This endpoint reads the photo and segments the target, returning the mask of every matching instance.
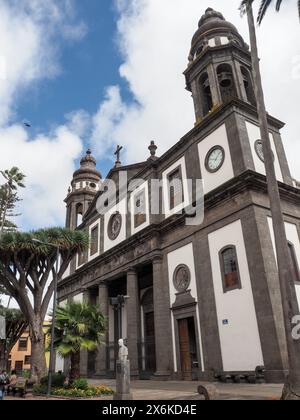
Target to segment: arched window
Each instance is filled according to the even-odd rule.
[[[224,248],[220,251],[220,261],[222,277],[223,287],[224,293],[237,289],[241,289],[241,283],[238,264],[238,260],[237,256],[236,247],[231,245]]]
[[[253,87],[253,84],[250,75],[249,71],[246,68],[242,67],[241,66],[241,71],[243,79],[244,86],[248,102],[255,106],[256,106],[256,99]]]
[[[299,284],[300,286],[300,274],[299,267],[296,254],[294,245],[290,242],[289,241],[288,246],[291,258],[292,268],[293,279],[294,283]]]
[[[221,64],[217,69],[217,71],[219,83],[222,99],[222,101],[224,104],[231,101],[232,99],[237,98],[237,94],[232,70],[231,66],[228,64]]]
[[[211,91],[209,81],[208,75],[209,74],[205,73],[200,77],[200,86],[201,96],[202,102],[203,116],[207,115],[212,108],[213,108],[213,104]]]
[[[80,226],[82,222],[83,218],[83,205],[80,203],[79,202],[76,206],[76,227]]]

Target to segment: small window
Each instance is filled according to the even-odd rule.
[[[25,356],[25,360],[24,363],[26,366],[30,366],[31,364],[31,356]]]
[[[296,254],[294,245],[290,242],[289,241],[288,246],[291,258],[292,268],[293,282],[299,285],[300,285],[300,276],[299,267]]]
[[[142,192],[136,195],[134,199],[134,206],[135,204],[134,211],[134,227],[137,228],[146,222],[146,200],[145,191],[142,191]]]
[[[225,248],[220,252],[220,260],[222,275],[223,287],[224,293],[237,289],[241,289],[241,284],[238,263],[237,254],[235,246],[229,246]]]
[[[18,349],[18,351],[24,352],[22,351],[27,351],[28,342],[28,338],[21,337],[19,340]]]
[[[15,369],[17,373],[18,377],[20,375],[22,375],[23,369],[23,361],[16,361],[15,364]]]
[[[91,246],[90,255],[92,256],[98,253],[99,247],[99,225],[96,225],[91,231]]]
[[[179,205],[183,203],[184,201],[183,184],[181,167],[179,167],[171,173],[168,177],[169,191],[169,195],[170,199],[169,200],[170,208],[171,210],[175,208]]]

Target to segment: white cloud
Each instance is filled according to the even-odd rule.
[[[29,225],[37,227],[53,225],[59,225],[64,218],[65,212],[63,201],[67,194],[67,183],[75,169],[74,164],[74,160],[78,157],[82,150],[82,145],[80,139],[66,126],[57,127],[54,132],[47,135],[40,135],[33,139],[29,138],[23,127],[16,125],[0,130],[0,142],[1,146],[0,167],[3,168],[14,166],[18,167],[27,175],[26,182],[26,189],[21,191],[21,196],[23,200],[22,207],[22,216],[16,221],[20,226]]]
[[[26,94],[31,86],[44,79],[52,78],[58,75],[60,71],[59,55],[62,42],[73,42],[82,38],[85,34],[86,28],[85,24],[77,19],[74,7],[73,0],[52,0],[46,2],[42,0],[0,0],[0,135],[0,168],[5,169],[16,165],[27,175],[26,188],[22,193],[23,202],[20,207],[23,216],[16,222],[23,228],[35,228],[63,223],[65,211],[63,200],[66,196],[68,184],[75,169],[74,160],[79,157],[82,149],[81,141],[79,137],[83,131],[83,120],[84,112],[78,112],[68,116],[65,126],[56,127],[49,133],[42,133],[33,137],[21,126],[9,122],[13,119],[19,96]]]
[[[120,15],[118,26],[118,42],[120,51],[124,58],[124,63],[120,69],[120,73],[127,83],[134,99],[131,104],[122,102],[120,89],[116,87],[109,88],[106,100],[101,105],[99,111],[95,117],[95,129],[93,138],[97,141],[97,147],[102,153],[115,144],[120,143],[126,147],[126,155],[122,158],[131,163],[145,158],[148,154],[147,147],[151,139],[157,140],[161,154],[180,139],[179,138],[192,128],[194,123],[193,103],[189,92],[185,91],[185,82],[182,73],[186,68],[191,39],[197,28],[198,21],[208,6],[212,7],[222,12],[226,18],[237,26],[247,42],[248,38],[247,18],[241,19],[238,9],[239,2],[230,2],[223,0],[212,0],[208,1],[190,0],[186,2],[179,0],[115,0]],[[293,172],[300,178],[300,168],[297,162],[300,145],[298,141],[299,123],[298,100],[300,96],[300,78],[295,77],[298,73],[297,58],[300,54],[299,35],[300,27],[295,3],[283,5],[280,14],[270,11],[258,32],[261,61],[267,105],[270,113],[288,123],[287,127],[283,132],[285,144]]]

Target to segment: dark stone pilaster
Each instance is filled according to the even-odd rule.
[[[281,382],[284,378],[284,367],[285,351],[283,347],[283,343],[284,339],[282,335],[283,331],[279,324],[281,324],[282,310],[278,294],[279,290],[278,277],[272,270],[269,264],[272,263],[273,271],[276,266],[274,259],[273,248],[270,239],[269,229],[266,214],[264,220],[256,216],[255,210],[251,210],[251,213],[246,217],[242,219],[243,232],[252,286],[253,295],[263,355],[266,372],[266,379],[270,382]]]
[[[102,345],[99,346],[96,358],[96,375],[101,377],[106,376],[107,372],[107,347],[109,343],[109,325],[108,321],[109,311],[108,289],[106,283],[100,283],[98,291],[98,304],[100,307],[104,316],[105,316],[107,320],[107,325],[106,323],[107,328],[106,332],[102,338]]]
[[[279,132],[273,132],[273,134],[275,146],[277,153],[282,174],[284,183],[289,184],[287,185],[293,186],[293,182],[290,171],[288,162],[283,144],[281,136]]]
[[[131,366],[131,376],[139,376],[138,344],[140,328],[139,293],[138,280],[138,276],[136,270],[130,269],[127,273],[127,295],[130,297],[127,301],[127,341],[129,354],[129,358]]]
[[[198,234],[195,238],[193,242],[195,265],[196,280],[198,297],[198,302],[200,315],[201,333],[205,373],[207,376],[214,371],[223,371],[222,355],[219,334],[218,321],[215,297],[208,240],[208,236]]]
[[[171,365],[172,361],[170,355],[172,354],[171,347],[172,340],[171,335],[171,322],[170,315],[169,294],[167,285],[168,283],[168,278],[163,269],[164,265],[164,260],[160,257],[156,257],[153,261],[153,295],[154,311],[155,333],[156,357],[156,372],[154,376],[156,379],[169,377],[171,370]]]

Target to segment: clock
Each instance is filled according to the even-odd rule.
[[[177,292],[182,293],[186,291],[190,285],[191,279],[191,275],[189,267],[183,264],[180,264],[176,269],[174,273],[173,282],[174,286],[177,291]]]
[[[207,171],[213,173],[218,171],[222,166],[224,162],[225,158],[225,152],[222,146],[215,146],[207,153],[205,164]]]
[[[110,218],[108,225],[108,236],[110,240],[115,240],[119,236],[122,226],[122,217],[120,213],[119,212],[115,212]]]
[[[263,147],[263,143],[260,139],[255,142],[255,150],[257,155],[262,162],[265,162]],[[275,157],[273,152],[272,150],[272,155],[274,161],[275,159]]]
[[[257,140],[255,143],[255,150],[257,154],[257,155],[262,162],[264,162],[265,161],[264,156],[263,148],[263,144],[261,140]]]

